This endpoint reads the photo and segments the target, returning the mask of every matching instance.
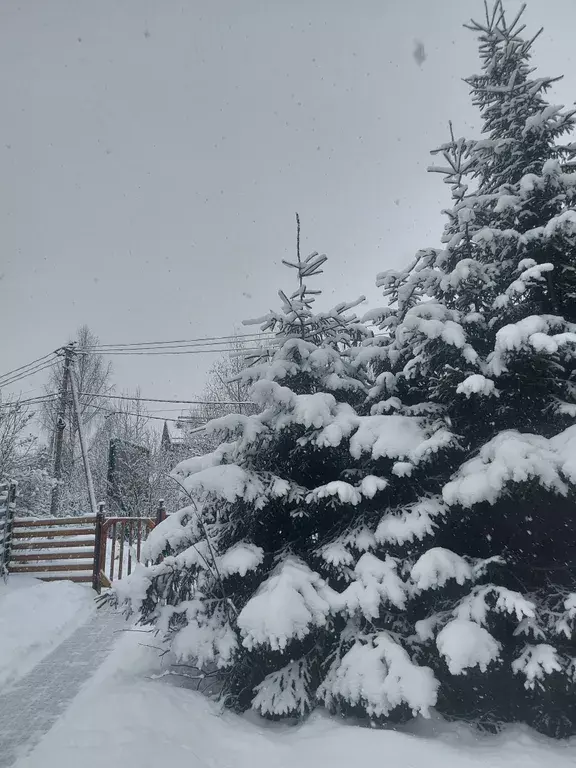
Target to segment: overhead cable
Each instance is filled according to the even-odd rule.
[[[170,351],[159,350],[151,351],[121,350],[101,351],[84,351],[78,350],[75,354],[84,355],[97,355],[101,356],[126,355],[147,355],[151,356],[158,355],[171,355],[194,354],[215,353],[220,354],[226,352],[236,352],[240,355],[250,356],[254,353],[259,354],[266,354],[266,348],[258,347],[237,349],[239,348],[213,348]]]
[[[53,367],[61,361],[57,358],[52,361],[48,362],[44,365],[40,365],[16,375],[11,378],[0,381],[0,388],[8,386],[36,374]]]
[[[253,405],[252,401],[214,401],[192,400],[167,399],[155,398],[147,398],[138,396],[120,395],[114,395],[82,392],[78,394],[82,397],[95,397],[100,398],[133,401],[153,402],[164,403],[200,405]]]
[[[242,334],[207,337],[200,337],[189,339],[183,339],[156,341],[117,343],[113,344],[109,343],[93,345],[93,348],[97,348],[101,349],[117,347],[133,347],[165,345],[179,345],[215,343],[233,343],[237,340],[239,345],[249,340],[266,339],[266,334],[262,333],[251,333],[247,334]]]
[[[54,363],[58,358],[54,352],[51,352],[26,364],[0,375],[0,386],[3,386],[5,380],[11,379],[26,374],[28,370],[44,365],[50,362],[50,364]],[[50,358],[54,358],[54,360],[49,360]]]

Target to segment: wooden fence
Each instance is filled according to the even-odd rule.
[[[0,484],[0,577],[6,577],[8,570],[11,538],[12,522],[14,514],[16,494],[16,484],[12,482],[4,482]]]
[[[10,519],[11,535],[3,539],[4,547],[0,551],[7,573],[26,573],[45,581],[66,580],[83,583],[92,583],[93,588],[99,593],[102,587],[110,587],[113,581],[131,573],[135,564],[141,561],[142,544],[151,529],[167,515],[161,502],[155,519],[144,517],[105,517],[103,503],[99,509],[99,514],[65,518],[42,519],[20,518]]]

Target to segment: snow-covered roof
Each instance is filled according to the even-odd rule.
[[[180,444],[184,443],[186,438],[186,434],[183,428],[176,423],[172,422],[165,422],[165,426],[166,432],[171,444]]]
[[[170,446],[186,445],[190,438],[190,431],[193,430],[204,423],[204,419],[197,416],[186,415],[181,417],[176,421],[165,421],[164,428],[163,441],[169,443]]]

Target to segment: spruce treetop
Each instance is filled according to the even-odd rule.
[[[496,0],[491,7],[485,0],[485,19],[480,22],[473,20],[465,26],[478,36],[482,72],[465,79],[471,89],[473,102],[480,110],[483,121],[483,133],[486,138],[476,144],[478,163],[476,170],[482,192],[496,191],[504,184],[515,184],[527,173],[540,173],[545,162],[551,159],[559,159],[570,165],[576,151],[576,145],[559,145],[556,140],[573,130],[576,110],[564,111],[562,107],[549,104],[546,99],[547,92],[560,77],[533,77],[535,71],[530,62],[533,44],[542,32],[542,28],[530,39],[522,37],[526,27],[522,20],[525,9],[525,3],[510,22],[507,17],[502,0]]]

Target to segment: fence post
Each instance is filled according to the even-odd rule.
[[[4,538],[0,562],[0,575],[6,579],[8,575],[10,559],[11,559],[12,533],[12,525],[15,514],[17,487],[16,482],[8,482],[7,487],[6,507],[5,520]]]
[[[167,515],[164,500],[160,498],[158,505],[156,517],[156,525],[157,525],[164,521]]]
[[[104,510],[105,504],[101,501],[98,505],[98,511],[96,516],[95,529],[95,542],[92,585],[93,589],[99,594],[101,593],[101,579],[100,574],[102,569],[102,565],[103,537],[103,526],[105,517]]]

